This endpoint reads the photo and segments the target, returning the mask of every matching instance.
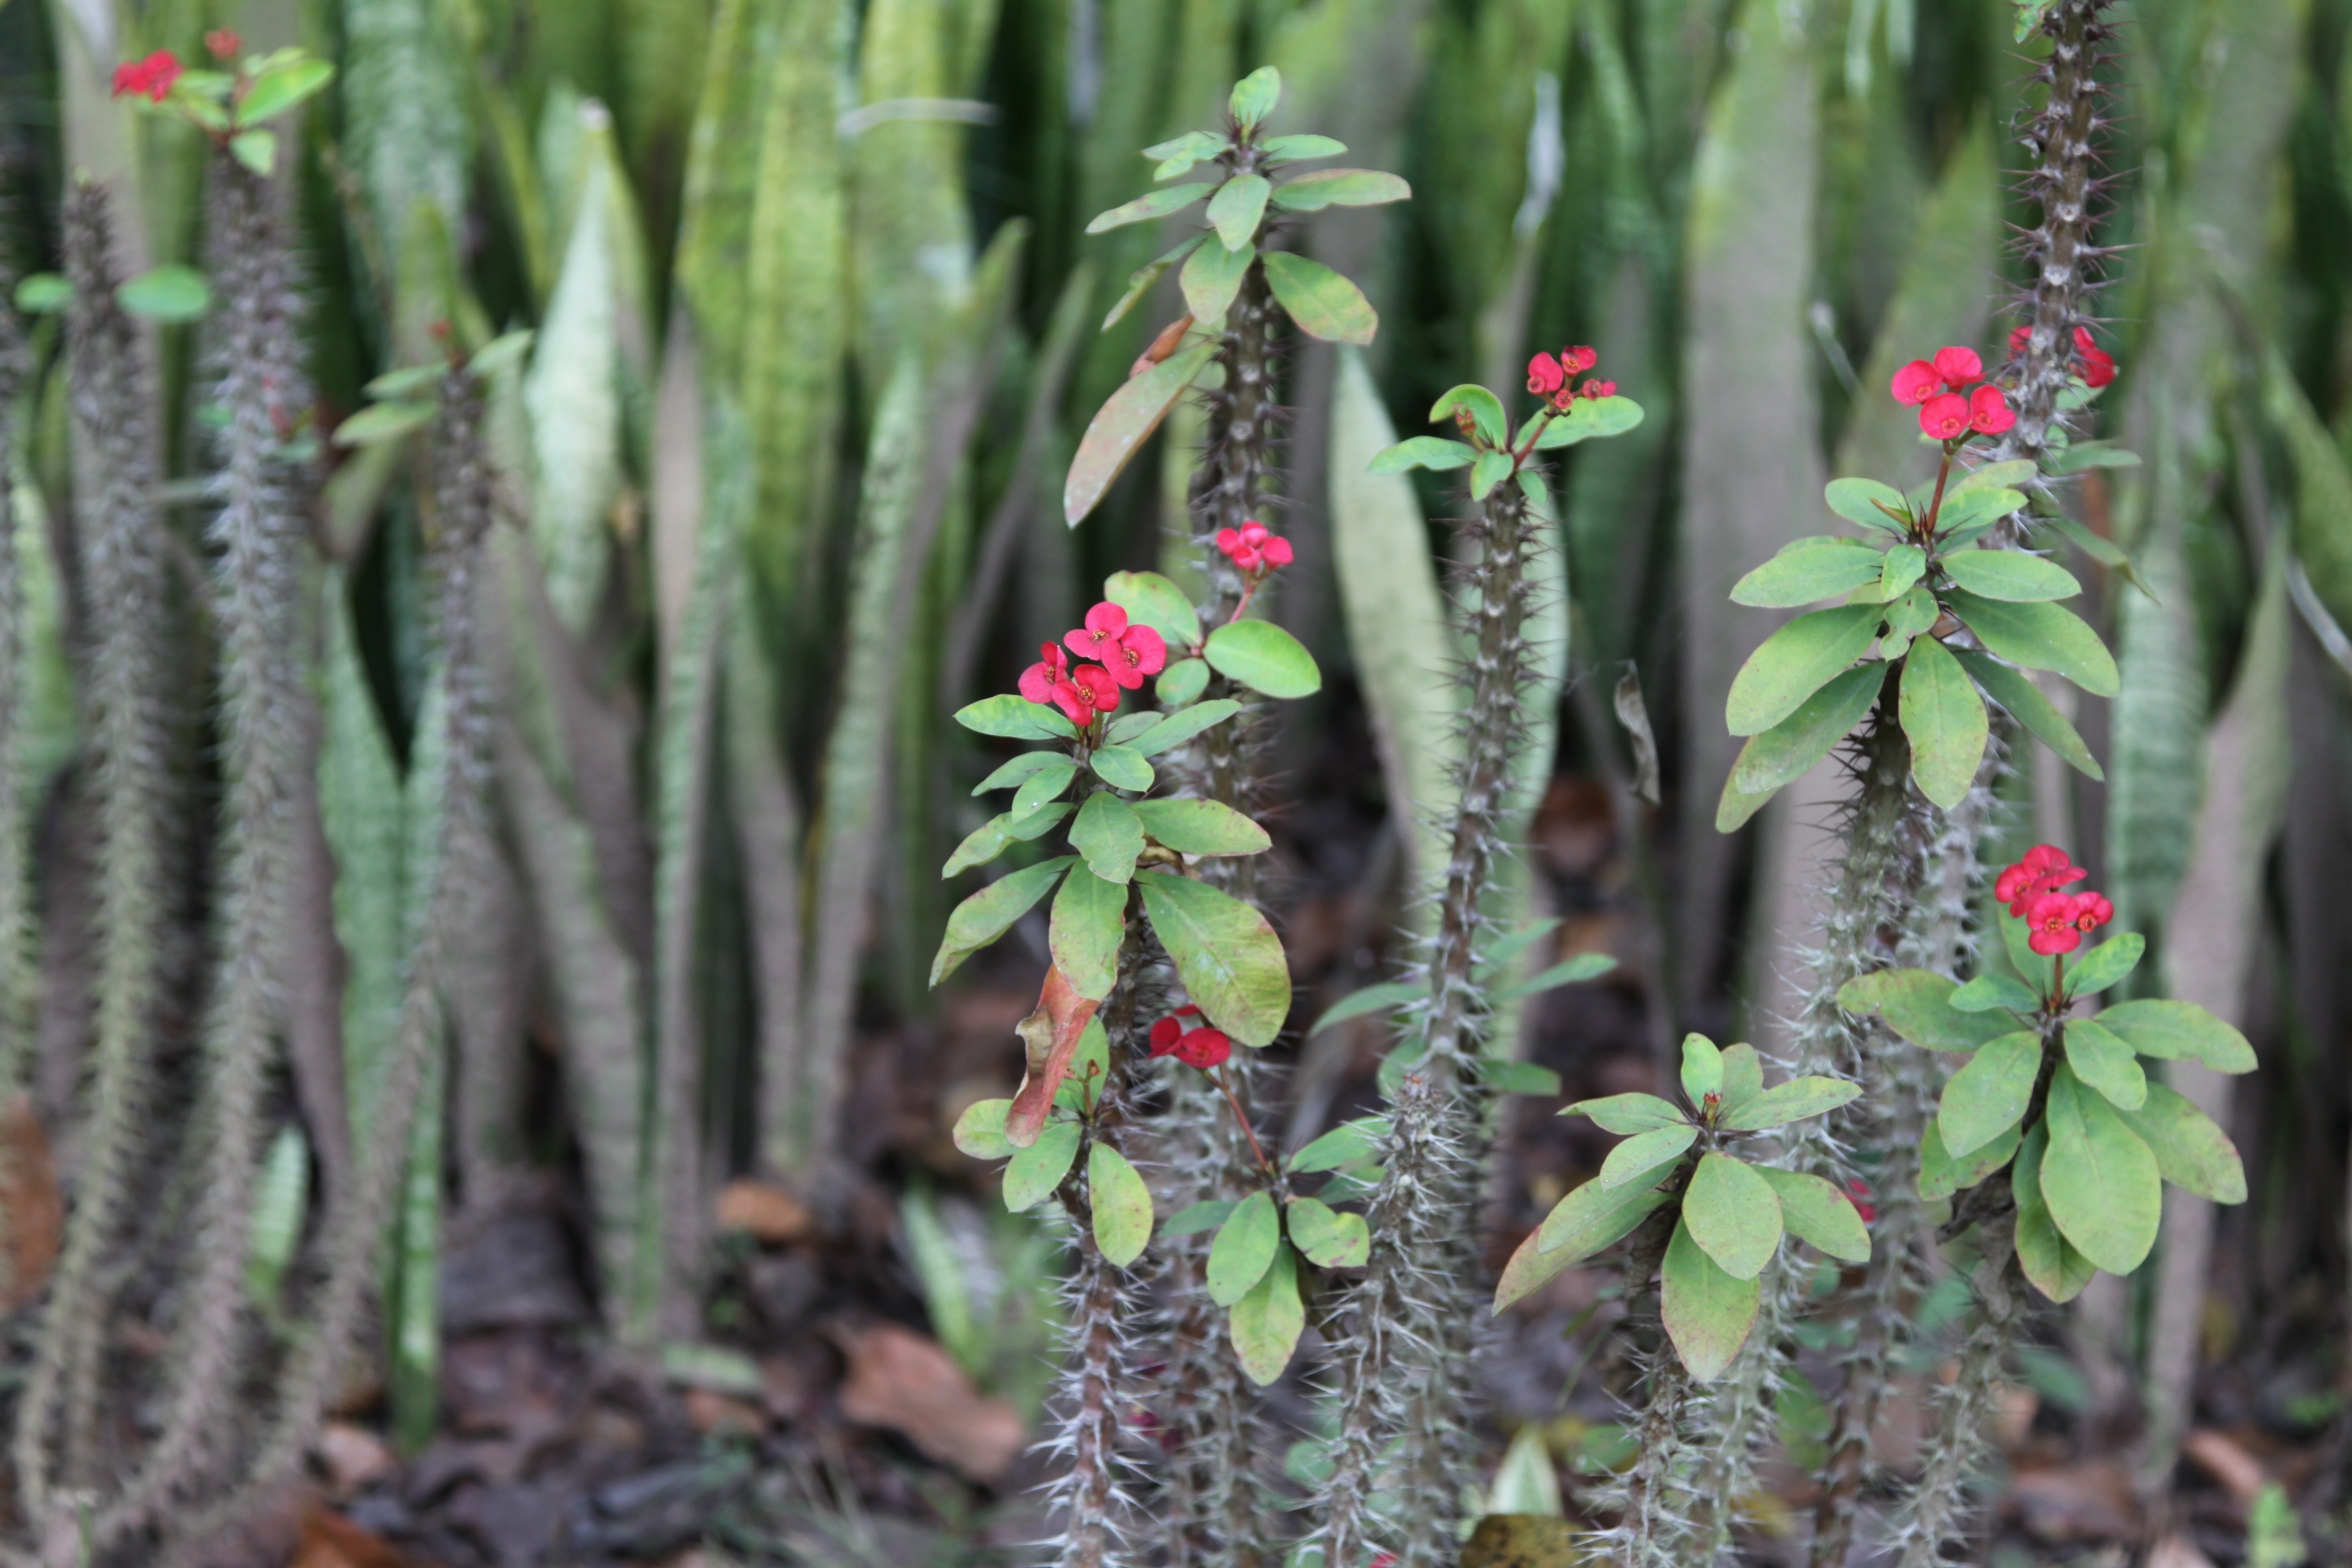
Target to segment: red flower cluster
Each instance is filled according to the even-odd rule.
[[[2091,388],[2102,388],[2113,382],[2116,374],[2116,363],[2112,355],[2097,347],[2092,333],[2085,328],[2077,326],[2072,333],[2081,378]],[[2020,326],[2011,331],[2008,340],[2010,354],[2014,358],[2021,354],[2031,332],[2030,327]]]
[[[1214,536],[1215,546],[1241,571],[1254,575],[1290,564],[1294,558],[1291,542],[1273,534],[1262,524],[1254,520],[1246,521],[1241,529],[1219,529]]]
[[[1225,1062],[1231,1055],[1231,1041],[1223,1032],[1204,1025],[1188,1027],[1184,1020],[1201,1016],[1199,1007],[1188,1004],[1155,1024],[1150,1033],[1150,1055],[1154,1058],[1174,1056],[1178,1060],[1204,1072]]]
[[[2084,934],[2111,921],[2115,911],[2110,900],[2096,892],[2065,893],[2059,889],[2089,875],[2087,869],[2073,864],[2068,853],[2053,845],[2040,845],[2001,873],[1995,885],[1996,898],[2007,905],[2011,915],[2028,921],[2030,950],[2045,956],[2074,952],[2080,946]]]
[[[1139,689],[1146,677],[1160,673],[1166,666],[1166,645],[1158,633],[1148,626],[1129,624],[1126,611],[1112,603],[1101,602],[1087,612],[1085,626],[1066,633],[1063,643],[1082,659],[1100,659],[1100,664],[1073,663],[1061,646],[1042,644],[1040,662],[1026,668],[1018,679],[1018,691],[1030,702],[1056,705],[1072,722],[1082,727],[1092,722],[1097,713],[1113,711],[1119,704],[1121,689]]]
[[[1993,436],[2010,428],[2016,417],[2001,390],[1989,383],[1966,390],[1984,374],[1980,357],[1971,349],[1949,345],[1937,352],[1932,360],[1911,361],[1894,374],[1891,394],[1899,404],[1918,405],[1920,428],[1929,437],[1941,441],[1963,438],[1971,432]]]
[[[112,77],[112,95],[116,98],[143,94],[158,104],[165,100],[184,68],[172,50],[157,50],[141,61],[118,65]]]
[[[1565,412],[1577,397],[1596,398],[1615,395],[1616,383],[1597,378],[1588,379],[1580,388],[1572,385],[1574,377],[1597,364],[1597,351],[1589,346],[1572,346],[1562,349],[1557,358],[1549,353],[1538,353],[1528,362],[1528,391],[1549,398],[1557,410]]]
[[[206,47],[215,59],[225,62],[229,61],[238,55],[242,47],[241,37],[234,30],[223,28],[206,32],[204,40]]]

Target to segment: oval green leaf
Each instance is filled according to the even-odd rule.
[[[1872,1251],[1868,1231],[1853,1202],[1832,1184],[1817,1176],[1758,1165],[1754,1173],[1771,1187],[1779,1200],[1786,1231],[1827,1255],[1852,1263],[1867,1262]]]
[[[1150,192],[1121,205],[1097,215],[1087,224],[1085,233],[1092,235],[1129,225],[1168,216],[1211,193],[1213,185],[1204,182],[1170,186]]]
[[[1004,1135],[1004,1124],[1013,1102],[1008,1099],[989,1099],[974,1102],[959,1117],[951,1134],[955,1146],[965,1154],[975,1159],[995,1159],[1009,1157],[1015,1150]]]
[[[1841,518],[1882,531],[1901,535],[1906,531],[1905,524],[1881,508],[1893,508],[1897,513],[1908,510],[1902,493],[1879,481],[1859,478],[1842,478],[1829,482],[1823,496],[1831,510]]]
[[[1729,594],[1733,603],[1759,607],[1790,607],[1843,595],[1869,583],[1881,580],[1886,558],[1877,551],[1854,541],[1827,538],[1791,545],[1740,578]]]
[[[405,400],[373,405],[339,424],[331,439],[337,447],[373,447],[394,441],[426,426],[437,411],[435,403]]]
[[[2070,963],[2065,978],[2070,994],[2078,996],[2092,995],[2114,986],[2131,973],[2145,954],[2146,940],[2140,933],[2128,931],[2116,934],[2106,942],[2075,956],[2074,962]]]
[[[2012,1192],[2016,1208],[2014,1237],[2021,1268],[2033,1286],[2054,1302],[2063,1303],[2075,1298],[2096,1273],[2096,1267],[2072,1246],[2055,1226],[2043,1194],[2041,1174],[2048,1141],[2044,1128],[2039,1123],[2022,1143],[2012,1175]]]
[[[1874,704],[1885,679],[1886,667],[1875,662],[1857,665],[1835,676],[1779,723],[1746,742],[1733,768],[1732,785],[1741,795],[1769,794],[1803,775],[1855,729]]]
[[[1378,328],[1378,316],[1357,284],[1324,265],[1292,252],[1274,251],[1263,255],[1266,279],[1276,299],[1303,333],[1326,341],[1367,345],[1372,342]]]
[[[1984,692],[2072,766],[2095,781],[2104,781],[2104,773],[2077,730],[2025,674],[1986,655],[1970,650],[1951,650]]]
[[[117,287],[117,300],[126,311],[163,322],[186,322],[200,319],[211,307],[211,294],[205,275],[188,266],[169,264],[152,269]]]
[[[1727,1369],[1743,1346],[1758,1315],[1761,1290],[1756,1279],[1738,1279],[1717,1266],[1691,1236],[1686,1224],[1679,1224],[1669,1244],[1663,1267],[1662,1312],[1666,1330],[1688,1373],[1700,1384],[1712,1382]]]
[[[2042,1197],[2059,1231],[2086,1259],[2118,1276],[2135,1271],[2152,1248],[2159,1228],[2161,1205],[2160,1174],[2156,1159],[2148,1146],[2105,1099],[2081,1086],[2063,1066],[2052,1079],[2044,1121],[2049,1139],[2040,1170]]]
[[[1043,898],[1076,858],[1063,855],[1013,873],[963,900],[950,915],[945,934],[933,962],[929,983],[935,986],[973,952],[993,942]]]
[[[1667,1194],[1648,1188],[1603,1188],[1596,1182],[1588,1182],[1568,1194],[1555,1206],[1535,1233],[1538,1250],[1565,1255],[1563,1261],[1575,1262],[1599,1252],[1632,1232],[1652,1212],[1669,1198]]]
[[[1391,982],[1361,988],[1350,994],[1318,1016],[1306,1034],[1311,1037],[1336,1025],[1359,1017],[1400,1007],[1427,995],[1426,988],[1418,983]]]
[[[1592,1184],[1605,1192],[1628,1187],[1649,1187],[1664,1169],[1677,1163],[1696,1141],[1698,1129],[1688,1124],[1657,1129],[1630,1137],[1612,1150]]]
[[[1007,1209],[1015,1213],[1027,1210],[1055,1192],[1072,1168],[1079,1147],[1081,1128],[1075,1121],[1049,1121],[1032,1145],[1015,1151],[1003,1173],[1003,1194]]]
[[[1097,1003],[1108,997],[1117,979],[1118,949],[1125,934],[1126,885],[1105,880],[1082,865],[1071,868],[1054,901],[1049,924],[1049,944],[1055,964],[1079,996]]]
[[[1955,1160],[1944,1149],[1939,1130],[1931,1119],[1922,1134],[1917,1187],[1922,1200],[1932,1201],[1951,1196],[1958,1190],[1974,1186],[2005,1164],[2017,1153],[2022,1129],[2015,1126],[1964,1158]]]
[[[2063,1027],[2066,1059],[2078,1080],[2123,1110],[2137,1110],[2145,1103],[2149,1087],[2146,1077],[2128,1044],[2093,1019],[2068,1019]]]
[[[1137,876],[1154,931],[1174,963],[1190,998],[1216,1026],[1240,1044],[1259,1047],[1273,1042],[1288,1013],[1291,982],[1281,944],[1262,912],[1194,879],[1162,872],[1148,872]]]
[[[1287,1235],[1297,1250],[1318,1266],[1328,1268],[1363,1267],[1369,1260],[1370,1230],[1361,1215],[1339,1212],[1313,1197],[1296,1197],[1286,1205]]]
[[[1913,777],[1927,798],[1948,811],[1957,808],[1974,784],[1990,732],[1989,715],[1973,682],[1953,655],[1931,636],[1916,638],[1905,658],[1900,687],[1899,713],[1904,732],[1910,744]]]
[[[2240,1074],[2252,1071],[2257,1064],[2253,1050],[2243,1034],[2195,1003],[2172,1000],[2133,1001],[2108,1007],[2096,1016],[2096,1021],[2126,1040],[2137,1053],[2161,1060],[2199,1060],[2221,1073]]]
[[[1448,390],[1433,404],[1429,418],[1431,423],[1450,422],[1456,408],[1469,411],[1475,426],[1488,447],[1499,447],[1507,444],[1508,421],[1501,402],[1486,387],[1474,384],[1460,384]]]
[[[1204,657],[1216,671],[1265,696],[1277,699],[1303,698],[1321,689],[1320,673],[1310,653],[1288,632],[1268,621],[1246,619],[1227,624],[1211,633],[1203,646]]]
[[[1171,645],[1191,648],[1202,640],[1198,612],[1188,595],[1173,582],[1157,572],[1123,571],[1111,574],[1104,582],[1104,597],[1126,611],[1130,620],[1151,627]]]
[[[1231,856],[1260,853],[1270,847],[1270,837],[1263,827],[1246,816],[1219,802],[1205,800],[1149,800],[1133,805],[1144,833],[1164,847],[1188,856]]]
[[[1423,436],[1408,438],[1382,450],[1368,464],[1368,471],[1377,474],[1397,473],[1418,468],[1436,471],[1448,471],[1471,465],[1478,454],[1469,444],[1445,438]]]
[[[1964,1157],[2019,1123],[2028,1108],[2042,1061],[2042,1045],[2039,1035],[2030,1031],[2016,1031],[1990,1041],[1946,1083],[1937,1112],[1937,1124],[1946,1150],[1954,1158]]]
[[[1222,322],[1257,254],[1255,246],[1246,241],[1237,249],[1229,249],[1222,245],[1204,245],[1197,248],[1185,263],[1180,275],[1180,287],[1188,309],[1197,321],[1204,325]]]
[[[2216,1203],[2233,1205],[2246,1201],[2247,1190],[2242,1163],[2231,1139],[2196,1105],[2167,1085],[2149,1083],[2145,1102],[2138,1109],[2120,1111],[2125,1121],[2150,1149],[2163,1179]]]
[[[1190,742],[1194,736],[1241,711],[1243,704],[1229,698],[1202,702],[1160,717],[1155,724],[1136,733],[1131,742],[1134,750],[1145,756],[1160,754]]]
[[[1734,679],[1726,707],[1726,723],[1734,735],[1753,735],[1771,728],[1790,716],[1810,697],[1853,663],[1875,637],[1883,616],[1876,605],[1859,605],[1816,611],[1798,617],[1775,632],[1753,653]]]
[[[1066,758],[1049,756],[1048,763],[1030,771],[1016,790],[1007,814],[1015,818],[1024,817],[1059,799],[1077,775],[1076,766]]]
[[[1219,1229],[1213,1243],[1206,1266],[1206,1288],[1216,1305],[1231,1307],[1259,1283],[1274,1258],[1280,1238],[1280,1220],[1272,1196],[1262,1189],[1243,1199]]]
[[[1236,1358],[1245,1373],[1261,1387],[1273,1384],[1286,1370],[1305,1324],[1304,1304],[1297,1290],[1295,1258],[1287,1244],[1279,1246],[1259,1281],[1229,1312],[1229,1323]]]
[[[1629,397],[1615,395],[1599,398],[1579,398],[1566,414],[1556,414],[1546,422],[1535,446],[1537,450],[1556,450],[1590,439],[1617,436],[1638,426],[1646,416],[1643,406]]]
[[[1748,1163],[1717,1152],[1703,1153],[1683,1196],[1682,1223],[1700,1247],[1728,1274],[1738,1279],[1754,1279],[1778,1248],[1783,1226],[1781,1211],[1774,1188]]]
[[[1721,1124],[1733,1131],[1764,1131],[1824,1113],[1848,1103],[1860,1095],[1860,1086],[1850,1081],[1824,1076],[1799,1077],[1758,1093],[1734,1110],[1727,1106]]]
[[[1097,792],[1086,797],[1070,831],[1070,844],[1086,860],[1089,869],[1100,881],[1123,886],[1132,879],[1137,858],[1145,847],[1145,829],[1135,806],[1108,792]]]
[[[1169,665],[1154,684],[1154,695],[1163,706],[1171,709],[1181,708],[1194,701],[1204,689],[1210,672],[1204,660],[1196,657],[1183,658]]]
[[[2115,661],[2094,630],[2078,616],[2052,603],[2006,603],[1955,588],[1947,592],[1944,604],[1965,623],[1991,653],[2014,665],[2054,671],[2095,696],[2115,697],[2119,679]]]
[[[1664,1099],[1643,1093],[1629,1093],[1577,1102],[1565,1107],[1559,1114],[1585,1116],[1604,1131],[1625,1137],[1663,1128],[1685,1126],[1689,1119],[1677,1108]]]
[[[1059,712],[1049,706],[1030,702],[1015,694],[1001,694],[978,700],[958,710],[953,716],[956,722],[977,732],[1012,739],[1066,740],[1075,738],[1076,731]]]
[[[2083,591],[2075,578],[2053,562],[2018,551],[1978,549],[1959,552],[1941,558],[1941,567],[1955,584],[1984,598],[2010,602],[2050,601],[2075,596]]]
[[[1924,1048],[1944,1051],[1971,1051],[2013,1029],[2011,1019],[1959,1011],[1949,1003],[1957,986],[1952,980],[1922,969],[1880,971],[1848,983],[1839,993],[1840,1005],[1851,1012],[1879,1015],[1895,1032]]]
[[[1146,1184],[1122,1153],[1099,1141],[1087,1151],[1087,1184],[1093,1229],[1097,1245],[1106,1260],[1123,1268],[1133,1263],[1144,1251],[1151,1237],[1153,1215],[1151,1197]]]
[[[1719,1094],[1723,1081],[1722,1052],[1707,1037],[1694,1032],[1685,1034],[1681,1045],[1680,1080],[1687,1100],[1694,1108],[1700,1106],[1707,1094]]]
[[[1235,84],[1229,96],[1229,110],[1245,135],[1254,131],[1270,114],[1279,102],[1282,90],[1281,76],[1277,68],[1270,65],[1258,68]]]
[[[1335,168],[1304,174],[1274,190],[1272,199],[1276,205],[1295,212],[1318,211],[1331,205],[1363,206],[1410,199],[1412,194],[1409,183],[1393,174],[1362,169]]]
[[[1097,775],[1117,788],[1139,792],[1149,790],[1156,780],[1155,770],[1139,751],[1122,745],[1103,745],[1089,754],[1088,765]]]

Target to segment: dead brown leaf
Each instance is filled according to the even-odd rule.
[[[1008,1403],[978,1394],[960,1366],[933,1341],[901,1325],[884,1323],[860,1328],[839,1327],[834,1336],[849,1364],[848,1376],[840,1392],[842,1410],[851,1420],[898,1433],[927,1456],[975,1481],[992,1482],[1004,1475],[1019,1453],[1025,1438],[1021,1418]]]
[[[26,1303],[43,1289],[57,1260],[63,1223],[63,1207],[50,1146],[27,1095],[18,1094],[0,1104],[0,1312],[12,1311]]]
[[[383,1440],[368,1429],[348,1422],[331,1420],[324,1425],[315,1447],[336,1495],[347,1496],[394,1472],[398,1460]]]
[[[815,1222],[813,1211],[796,1197],[778,1187],[747,1179],[730,1182],[720,1190],[715,1204],[715,1221],[721,1230],[743,1230],[763,1244],[781,1245],[802,1239],[814,1233]]]
[[[688,1422],[698,1433],[728,1436],[752,1437],[761,1435],[767,1424],[761,1409],[751,1403],[705,1388],[688,1388],[684,1394],[684,1405]]]
[[[2175,1533],[2166,1536],[2151,1550],[2146,1563],[2146,1568],[2215,1568],[2213,1562],[2185,1536]]]
[[[2192,1430],[2182,1444],[2182,1454],[2224,1488],[2240,1506],[2250,1506],[2268,1478],[2261,1462],[2235,1438],[2211,1427]]]
[[[415,1568],[411,1561],[379,1537],[328,1509],[313,1509],[304,1517],[299,1545],[289,1568]]]
[[[1026,1058],[1024,1079],[1006,1117],[1005,1134],[1015,1148],[1033,1145],[1045,1126],[1055,1095],[1066,1075],[1079,1041],[1100,1002],[1079,994],[1057,967],[1049,967],[1037,1008],[1015,1028],[1025,1044]]]

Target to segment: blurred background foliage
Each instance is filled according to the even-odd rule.
[[[530,353],[494,378],[490,429],[504,516],[487,576],[497,684],[496,873],[471,893],[439,1088],[413,1142],[394,1300],[407,1434],[433,1429],[434,1291],[444,1230],[530,1186],[535,1171],[575,1171],[597,1310],[635,1344],[701,1332],[697,1309],[728,1268],[710,1200],[730,1177],[756,1173],[811,1204],[823,1226],[857,1224],[860,1173],[904,1173],[890,1132],[843,1112],[874,1094],[876,1041],[963,1028],[920,980],[956,890],[932,868],[983,813],[967,791],[992,764],[946,718],[1076,621],[1107,572],[1172,562],[1197,420],[1180,415],[1091,521],[1066,531],[1054,503],[1076,437],[1148,340],[1181,310],[1171,279],[1108,331],[1097,323],[1167,242],[1149,226],[1087,240],[1084,221],[1148,183],[1135,149],[1215,118],[1229,82],[1271,61],[1288,88],[1277,128],[1314,128],[1412,182],[1412,203],[1303,221],[1296,243],[1361,281],[1382,317],[1362,361],[1294,344],[1280,522],[1299,561],[1271,608],[1331,676],[1271,742],[1281,875],[1304,1018],[1373,978],[1406,919],[1412,769],[1376,742],[1429,721],[1430,691],[1378,671],[1426,573],[1334,566],[1335,545],[1435,551],[1457,500],[1423,477],[1406,521],[1351,466],[1455,381],[1515,386],[1533,349],[1587,342],[1650,418],[1632,437],[1580,450],[1565,473],[1568,679],[1529,859],[1537,910],[1614,950],[1623,984],[1531,1016],[1528,1048],[1591,1081],[1591,1062],[1638,1059],[1689,1028],[1771,1039],[1798,974],[1836,780],[1793,791],[1742,836],[1717,836],[1722,692],[1769,620],[1723,592],[1755,560],[1818,525],[1830,474],[1923,469],[1920,449],[1882,389],[1892,369],[1958,341],[1992,351],[2016,282],[2009,126],[2032,92],[2001,0],[16,0],[0,7],[0,245],[16,275],[57,270],[57,212],[69,181],[116,190],[125,271],[200,257],[202,148],[186,128],[109,100],[116,62],[231,25],[256,48],[301,41],[341,65],[301,128],[295,181],[318,393],[314,611],[302,651],[319,716],[310,922],[296,947],[324,998],[289,1025],[283,1152],[272,1158],[277,1269],[300,1241],[303,1190],[345,1180],[396,1029],[407,947],[438,820],[414,741],[434,692],[420,452],[404,441],[341,450],[323,435],[370,402],[369,381],[519,327]],[[2084,699],[2078,721],[2106,763],[2104,788],[2034,759],[2000,825],[2005,846],[2056,839],[2114,891],[2122,921],[2152,931],[2168,963],[2146,970],[2247,1026],[2264,1059],[2231,1110],[2256,1199],[2221,1222],[2227,1268],[2168,1268],[2081,1309],[2080,1353],[2164,1383],[2147,1318],[2186,1310],[2209,1325],[2205,1350],[2254,1357],[2284,1326],[2345,1343],[2347,1123],[2352,1121],[2352,5],[2346,0],[2134,0],[2118,7],[2103,342],[2123,375],[2094,416],[2138,467],[2089,468],[2068,505],[2130,552],[2148,593],[2078,562],[2125,669],[2113,704]],[[21,769],[31,816],[38,958],[11,970],[7,1053],[70,1172],[90,976],[74,912],[88,903],[77,717],[75,521],[60,357],[48,321],[28,319],[34,351],[8,452],[26,598]],[[910,1196],[900,1254],[940,1337],[971,1374],[1034,1402],[1027,1345],[1006,1312],[1046,1254],[952,1196]],[[204,549],[200,327],[163,327],[158,385],[184,566]],[[1294,1138],[1312,1135],[1370,1064],[1302,1058]],[[208,820],[192,804],[174,905],[189,945],[204,934]],[[1611,697],[1630,666],[1662,763],[1654,802]],[[201,616],[176,633],[194,673],[208,657]],[[192,801],[210,787],[200,742],[184,756]]]

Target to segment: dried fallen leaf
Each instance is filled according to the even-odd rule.
[[[313,1509],[304,1517],[299,1546],[289,1568],[410,1568],[410,1561],[380,1538],[341,1515],[326,1509]]]
[[[316,1446],[318,1456],[337,1496],[346,1496],[393,1473],[397,1468],[396,1458],[381,1438],[368,1429],[348,1422],[330,1421],[324,1425]]]
[[[721,1230],[743,1230],[763,1244],[781,1245],[802,1239],[814,1232],[814,1215],[806,1205],[781,1188],[751,1180],[737,1180],[725,1184],[715,1202],[715,1221]]]
[[[2150,1552],[2145,1568],[2216,1568],[2210,1559],[2185,1536],[2176,1533],[2164,1536]]]
[[[979,1395],[963,1372],[937,1342],[901,1325],[885,1324],[836,1330],[835,1337],[849,1364],[848,1376],[840,1392],[842,1410],[851,1420],[898,1433],[928,1456],[975,1481],[993,1482],[1007,1471],[1023,1447],[1025,1436],[1019,1415],[1006,1402]]]
[[[1026,1148],[1035,1143],[1080,1040],[1100,1003],[1080,995],[1057,966],[1048,967],[1038,1007],[1014,1029],[1025,1045],[1024,1075],[1005,1121],[1005,1137],[1015,1148]]]
[[[761,1409],[751,1403],[704,1388],[689,1388],[684,1395],[685,1409],[689,1424],[699,1434],[745,1437],[758,1436],[766,1426]]]
[[[19,1094],[0,1104],[0,1312],[12,1311],[37,1296],[46,1284],[57,1258],[63,1221],[63,1206],[48,1141],[27,1096]]]
[[[2268,1478],[2260,1461],[2233,1437],[2216,1429],[2200,1428],[2192,1431],[2183,1442],[2182,1452],[2192,1462],[2221,1484],[2241,1506],[2250,1506]]]

